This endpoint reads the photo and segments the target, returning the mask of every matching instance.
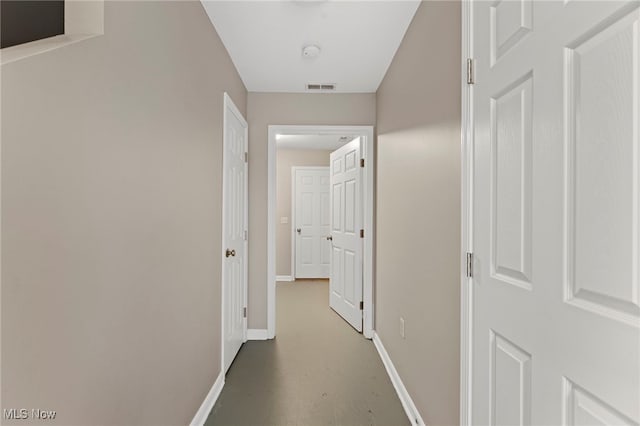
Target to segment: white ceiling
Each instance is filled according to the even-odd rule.
[[[340,135],[276,135],[276,144],[278,149],[296,149],[319,150],[335,150],[339,148],[354,139],[354,137],[349,135],[348,139],[342,140]]]
[[[410,23],[420,2],[419,0],[353,1],[338,0],[320,1],[299,0],[295,1],[234,1],[202,0],[204,7],[230,55],[248,91],[253,92],[306,92],[306,83],[336,83],[336,92],[351,93],[373,93],[377,90]],[[316,44],[322,49],[317,58],[302,58],[302,47],[308,44]]]

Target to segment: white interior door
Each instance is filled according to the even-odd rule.
[[[640,421],[640,393],[639,178],[640,16],[637,1],[555,1],[506,0],[473,2],[473,38],[475,81],[473,88],[474,146],[473,242],[475,255],[473,279],[472,424],[477,425],[637,425]]]
[[[246,338],[247,257],[247,221],[248,217],[247,186],[247,131],[248,127],[246,122],[229,97],[225,95],[224,126],[223,171],[223,318],[223,365],[226,373]]]
[[[362,213],[360,151],[360,137],[330,154],[331,217],[331,245],[330,306],[358,331],[362,331],[362,241],[361,237],[362,221]]]
[[[315,167],[311,168],[293,168],[295,188],[294,224],[295,252],[295,278],[329,278],[330,270],[330,241],[326,240],[330,230],[329,167]]]

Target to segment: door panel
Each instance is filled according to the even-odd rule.
[[[244,159],[247,148],[247,125],[243,118],[234,106],[225,105],[224,153],[223,200],[223,292],[224,313],[223,324],[224,349],[223,362],[226,373],[237,353],[245,340],[246,330],[246,320],[244,316],[244,309],[246,305],[246,279],[247,256],[245,235],[247,220],[247,164]]]
[[[296,168],[294,174],[295,189],[294,226],[296,230],[295,239],[295,278],[328,278],[330,273],[329,244],[326,238],[330,233],[328,216],[329,210],[328,202],[329,196],[329,168],[315,167],[311,168]]]
[[[491,408],[491,423],[497,425],[511,426],[521,424],[531,424],[531,397],[530,393],[531,381],[531,355],[495,332],[490,332],[491,348],[491,370],[492,383],[490,383],[491,393],[491,400],[496,402]]]
[[[532,100],[532,75],[528,74],[491,99],[491,146],[493,153],[491,172],[492,188],[492,255],[491,271],[504,281],[530,290],[531,256],[531,179]]]
[[[475,77],[473,88],[474,141],[473,228],[474,253],[472,349],[472,424],[496,424],[640,424],[640,353],[639,210],[640,186],[639,111],[640,3],[636,1],[562,1],[501,0],[473,2],[473,41]]]
[[[638,197],[640,186],[638,182],[638,74],[638,11],[634,10],[618,19],[588,31],[586,40],[571,44],[566,52],[567,78],[570,92],[568,113],[571,132],[567,141],[569,167],[568,198],[571,202],[566,219],[569,235],[568,272],[569,298],[579,306],[632,322],[640,316],[640,304],[638,298]]]
[[[588,425],[600,425],[604,426],[611,425],[638,425],[633,420],[623,415],[603,401],[566,379],[564,379],[563,383],[565,391],[565,403],[566,409],[564,415],[564,424],[569,426]]]
[[[362,240],[359,235],[362,224],[361,170],[359,166],[360,158],[360,139],[358,138],[331,154],[331,216],[332,258],[330,284],[330,306],[357,330],[362,332],[362,312],[359,305],[362,300]]]

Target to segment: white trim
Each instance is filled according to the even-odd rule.
[[[295,201],[296,185],[295,183],[296,179],[295,172],[296,174],[296,167],[291,167],[291,200],[290,231],[290,250],[291,248],[290,271],[291,279],[294,280],[296,279],[296,245],[295,229],[296,223]]]
[[[221,255],[226,251],[224,232],[226,221],[224,204],[225,196],[225,178],[226,174],[225,147],[226,140],[225,135],[225,131],[227,127],[228,113],[230,112],[235,115],[241,123],[245,130],[245,152],[248,152],[248,124],[239,110],[227,92],[223,93],[223,149],[222,156],[223,160],[222,197],[222,222]],[[225,276],[226,269],[224,259],[221,266],[221,328],[220,332],[221,344],[221,371],[223,375],[226,373],[225,364],[225,354],[224,350],[225,344]],[[248,237],[244,242],[244,254],[245,258],[244,267],[244,306],[248,308]],[[248,163],[249,162],[245,162],[245,186],[244,193],[245,197],[244,220],[244,226],[248,236]],[[247,318],[245,317],[243,321],[243,340],[247,341]]]
[[[314,126],[269,125],[268,130],[268,145],[267,150],[268,168],[267,251],[267,321],[269,338],[275,338],[275,316],[276,310],[275,285],[276,281],[275,264],[276,242],[276,138],[276,134],[326,134],[362,137],[362,153],[365,163],[363,184],[364,200],[364,228],[365,232],[363,258],[363,335],[367,338],[372,339],[374,331],[373,327],[375,310],[373,293],[374,285],[374,267],[373,260],[375,236],[374,218],[375,174],[375,143],[373,126]]]
[[[363,227],[365,234],[363,252],[363,302],[364,306],[363,315],[363,335],[367,338],[372,339],[374,334],[374,286],[375,274],[374,255],[376,234],[374,217],[376,209],[375,202],[376,185],[375,154],[377,150],[373,127],[369,127],[369,131],[361,140],[361,153],[362,157],[365,161],[365,166],[363,172],[363,189],[362,196],[364,201],[363,210]]]
[[[268,145],[267,149],[268,169],[268,181],[267,196],[268,200],[267,217],[267,327],[269,340],[275,338],[275,297],[276,271],[275,273],[276,253],[276,225],[275,221],[277,208],[276,191],[276,143],[275,136],[277,132],[274,127],[269,126],[268,131]]]
[[[297,247],[296,240],[296,224],[297,220],[296,211],[296,195],[297,191],[296,184],[296,172],[303,170],[325,170],[329,172],[330,166],[291,166],[291,225],[290,229],[291,235],[291,264],[290,268],[292,280],[293,281],[297,278],[296,273],[297,269],[296,260],[296,256],[295,256]],[[316,277],[319,278],[329,278],[329,276],[325,277]]]
[[[44,53],[90,39],[101,35],[102,34],[72,35],[64,34],[34,41],[18,45],[4,48],[0,50],[0,64],[4,65]]]
[[[467,58],[473,58],[473,1],[464,1],[461,8],[462,49],[461,92],[461,142],[461,169],[462,173],[461,186],[461,236],[460,271],[461,282],[460,363],[460,425],[471,426],[472,422],[472,377],[473,355],[472,351],[473,299],[473,279],[466,277],[466,252],[473,252],[473,105],[473,85],[467,84],[466,65]]]
[[[373,342],[384,365],[388,375],[394,387],[409,420],[412,425],[424,426],[425,424],[411,397],[403,383],[381,340],[376,332],[374,330],[373,337]]]
[[[192,420],[189,426],[203,426],[207,419],[221,393],[225,383],[225,374],[221,371],[213,385]]]
[[[290,275],[277,275],[276,277],[276,281],[279,282],[290,282],[295,281],[295,278]]]
[[[247,332],[247,340],[266,340],[269,338],[268,334],[268,330],[264,329],[248,329]]]

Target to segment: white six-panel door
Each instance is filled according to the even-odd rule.
[[[330,231],[329,168],[324,167],[293,168],[294,192],[294,228],[295,250],[295,278],[329,278],[331,245],[327,237]]]
[[[640,421],[640,377],[639,190],[640,11],[638,1],[551,1],[505,0],[473,3],[473,44],[475,63],[475,83],[473,87],[474,139],[473,229],[474,253],[472,344],[472,425],[637,425]]]
[[[362,240],[360,236],[362,225],[362,214],[360,152],[360,137],[330,154],[331,217],[331,229],[332,247],[330,289],[330,306],[358,331],[362,331],[362,312],[361,308],[362,294]]]
[[[247,131],[248,127],[246,122],[229,97],[225,95],[223,158],[223,291],[223,368],[227,371],[246,338],[246,320],[245,313],[247,288],[247,221],[248,217],[247,202]]]

